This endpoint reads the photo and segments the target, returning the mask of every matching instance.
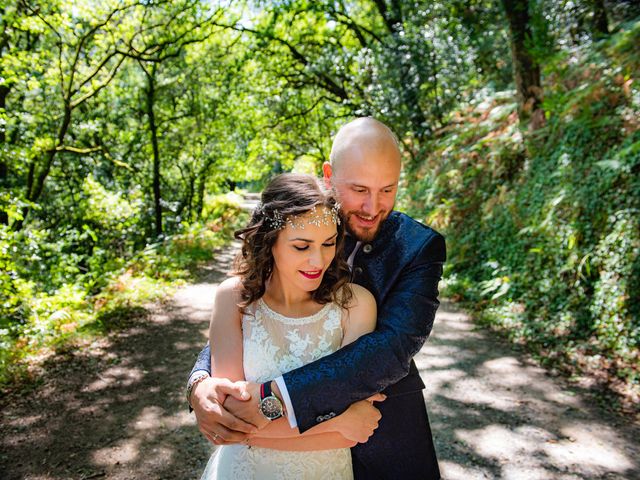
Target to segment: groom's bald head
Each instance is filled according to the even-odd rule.
[[[334,139],[330,156],[330,162],[334,175],[348,159],[357,151],[364,153],[375,152],[377,157],[391,164],[400,164],[400,153],[397,139],[388,126],[371,117],[362,117],[349,122],[339,130]],[[375,168],[376,164],[369,167]]]
[[[379,121],[369,117],[357,119],[343,126],[335,136],[329,161],[322,166],[326,184],[335,188],[342,206],[342,212],[346,219],[348,231],[358,239],[364,241],[370,241],[376,236],[384,221],[392,211],[397,193],[401,164],[401,158],[397,140],[389,128]]]

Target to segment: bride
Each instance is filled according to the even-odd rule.
[[[209,334],[212,354],[211,361],[213,375],[237,381],[265,382],[331,353],[376,328],[376,302],[365,288],[348,283],[348,267],[340,254],[344,231],[335,197],[323,189],[318,180],[311,176],[285,174],[277,177],[264,190],[261,203],[254,212],[248,226],[235,234],[244,242],[236,263],[235,276],[221,283],[217,290]],[[343,414],[323,422],[302,434],[289,426],[283,401],[275,382],[267,382],[261,386],[261,412],[269,420],[268,425],[254,434],[245,443],[220,446],[212,456],[202,476],[202,480],[225,479],[353,479],[350,448],[355,445],[350,429],[357,427],[368,438],[377,427],[380,414],[369,402],[385,399],[380,394],[353,405]]]

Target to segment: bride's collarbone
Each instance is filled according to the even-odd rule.
[[[313,316],[322,310],[326,306],[310,299],[290,304],[279,301],[271,296],[265,294],[261,299],[267,308],[280,315],[291,318],[303,318]]]

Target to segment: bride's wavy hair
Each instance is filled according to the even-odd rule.
[[[274,269],[274,259],[272,250],[280,231],[288,222],[299,221],[296,217],[311,212],[316,208],[324,207],[330,210],[332,219],[336,221],[337,231],[335,256],[325,273],[318,289],[312,292],[312,299],[321,304],[335,302],[345,309],[351,299],[352,292],[348,285],[350,274],[348,266],[342,255],[345,231],[345,222],[339,211],[339,205],[333,192],[325,189],[318,179],[310,175],[289,174],[280,175],[274,178],[262,192],[260,205],[254,210],[248,226],[233,233],[235,238],[242,240],[242,248],[235,260],[234,273],[240,277],[242,286],[240,307],[243,311],[249,305],[263,296],[265,292],[266,284]]]

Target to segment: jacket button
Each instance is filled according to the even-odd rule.
[[[372,247],[371,244],[365,244],[363,247],[363,251],[366,253],[370,253],[372,251]]]
[[[354,270],[355,274],[358,275],[362,274],[363,271],[361,267],[356,267]]]

